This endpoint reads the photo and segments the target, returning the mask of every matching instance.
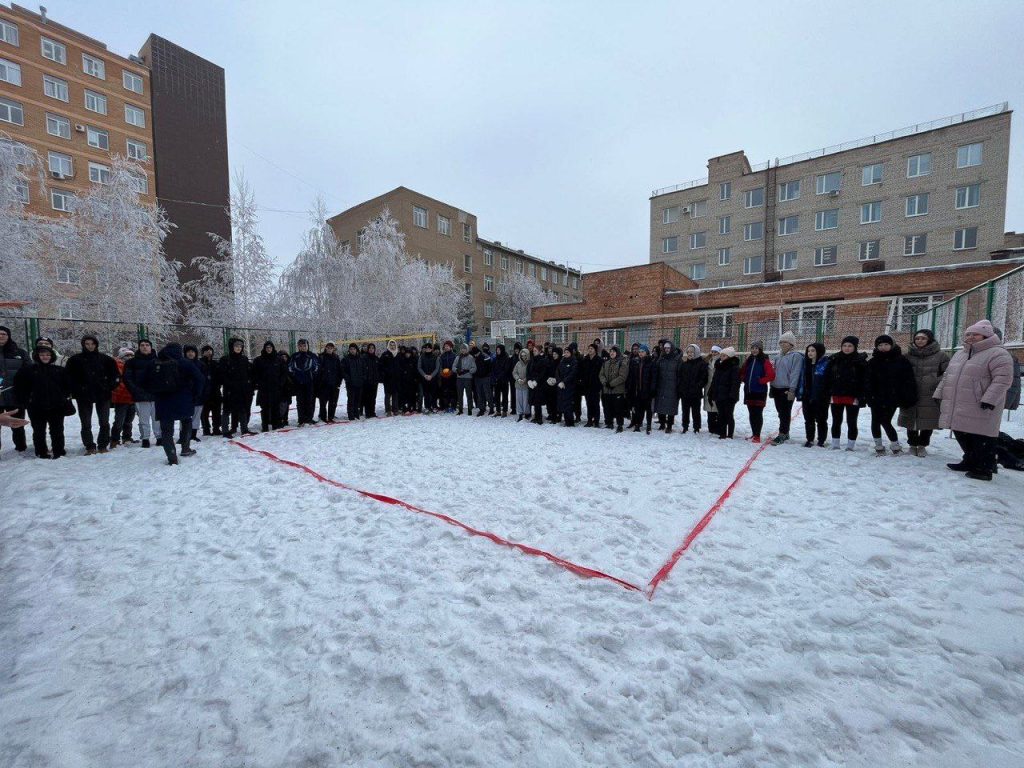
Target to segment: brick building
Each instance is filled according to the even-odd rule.
[[[556,294],[560,301],[568,303],[578,302],[582,296],[582,276],[580,271],[558,263],[541,259],[497,241],[479,237],[476,215],[402,186],[352,207],[327,220],[339,241],[350,244],[357,252],[360,230],[385,208],[389,209],[406,238],[407,251],[432,263],[450,266],[473,300],[475,326],[483,335],[488,333],[491,320],[507,319],[494,316],[498,286],[504,275],[519,274],[536,279],[542,287]]]
[[[109,51],[104,43],[17,5],[0,6],[0,131],[37,151],[46,166],[44,191],[32,186],[22,192],[32,214],[64,216],[72,198],[107,178],[115,154],[137,161],[146,173],[139,183],[140,196],[145,202],[162,204],[176,228],[164,244],[168,259],[183,263],[182,280],[190,279],[188,266],[197,255],[217,256],[207,232],[230,236],[228,174],[223,70],[154,34],[137,56],[124,57]],[[77,278],[72,270],[54,276],[73,296]],[[59,310],[66,316],[74,315],[73,303],[65,303]]]
[[[742,150],[708,160],[708,177],[652,192],[650,200],[650,262],[667,262],[706,288],[843,275],[978,261],[1003,245],[1011,113],[1006,103],[752,167]]]

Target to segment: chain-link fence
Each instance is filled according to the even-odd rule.
[[[932,329],[943,348],[954,349],[962,346],[964,332],[968,326],[982,319],[989,319],[995,327],[1002,331],[1004,344],[1011,347],[1024,346],[1024,267],[1020,267],[993,280],[989,281],[915,316],[917,327]]]

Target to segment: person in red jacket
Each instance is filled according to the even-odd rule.
[[[763,425],[763,411],[767,401],[769,385],[775,378],[775,373],[772,363],[764,351],[763,342],[757,341],[751,345],[750,353],[741,368],[740,377],[744,387],[744,402],[747,407],[752,433],[751,441],[755,443],[761,443],[761,432]]]
[[[127,444],[136,442],[132,439],[132,427],[136,411],[134,401],[124,379],[124,372],[127,362],[134,358],[134,351],[127,347],[121,347],[115,360],[120,378],[119,384],[112,392],[111,400],[114,407],[114,415],[109,448],[113,449],[121,443]]]

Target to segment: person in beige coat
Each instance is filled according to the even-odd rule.
[[[1006,396],[1012,380],[1013,362],[1010,355],[1001,344],[989,320],[982,320],[967,328],[964,338],[964,347],[954,355],[934,393],[934,398],[940,401],[939,427],[952,429],[964,455],[962,461],[946,465],[952,470],[966,472],[967,477],[980,480],[991,480],[995,462],[995,447]]]

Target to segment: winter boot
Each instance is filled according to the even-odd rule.
[[[832,438],[832,450],[837,450],[837,451],[841,449],[841,438]]]
[[[772,445],[780,445],[784,443],[789,439],[789,435],[784,433],[779,433],[772,441]]]
[[[971,472],[971,467],[966,463],[962,461],[955,463],[947,463],[947,467],[953,471],[962,472]]]
[[[651,434],[652,429],[651,424],[647,424],[646,429],[646,434],[649,435]]]
[[[897,441],[890,443],[890,449],[893,455],[899,455],[903,453],[903,448],[901,444]]]
[[[809,447],[813,447],[814,445],[813,441],[807,440],[803,445],[803,447],[807,448]]]
[[[880,437],[875,440],[875,455],[880,457],[886,455],[886,450]]]
[[[966,472],[966,477],[971,479],[987,481],[992,481],[992,472],[983,470],[971,470]]]
[[[635,432],[639,433],[641,430],[641,425],[638,423],[636,423],[632,431]]]
[[[927,451],[925,446],[918,446],[916,455],[921,458],[925,458],[927,455]]]
[[[849,440],[848,438],[847,444],[845,450],[851,452],[855,451],[856,440]]]
[[[616,433],[621,433],[624,431],[622,425],[618,425],[616,428]]]

